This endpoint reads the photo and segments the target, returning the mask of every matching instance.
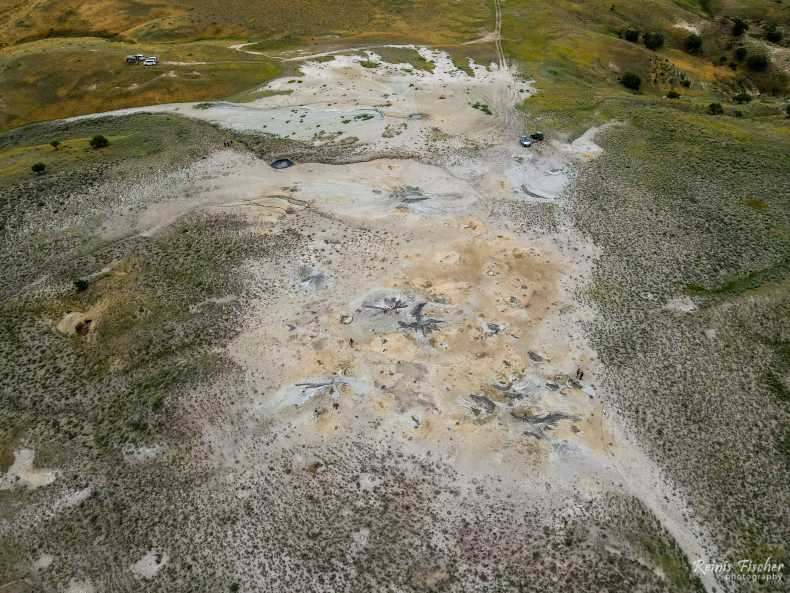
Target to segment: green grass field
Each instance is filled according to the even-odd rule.
[[[157,103],[208,100],[235,97],[250,98],[247,91],[288,70],[276,59],[230,50],[229,45],[250,40],[259,42],[249,49],[273,54],[297,47],[345,46],[365,43],[401,41],[433,45],[458,43],[476,38],[493,23],[493,4],[484,0],[440,0],[436,2],[392,0],[382,4],[367,0],[316,2],[312,1],[251,3],[231,0],[220,5],[202,0],[181,0],[166,7],[146,0],[133,3],[110,0],[92,0],[88,2],[38,2],[0,10],[0,129],[75,115]],[[163,63],[153,69],[124,64],[125,55],[134,53],[159,56]],[[431,68],[421,61],[416,67]]]
[[[635,105],[671,107],[680,112],[703,113],[710,102],[721,102],[730,116],[738,108],[746,117],[779,115],[784,109],[784,93],[766,93],[747,106],[734,105],[732,98],[743,84],[750,86],[765,84],[765,78],[770,77],[786,86],[786,75],[773,65],[766,74],[749,73],[742,64],[734,71],[730,66],[731,56],[726,54],[727,62],[721,64],[722,47],[733,42],[727,30],[716,30],[707,36],[702,52],[692,55],[683,50],[683,41],[689,33],[680,24],[695,23],[702,28],[713,27],[708,16],[696,2],[662,0],[646,3],[614,3],[597,0],[580,4],[566,0],[550,3],[539,0],[517,0],[506,4],[503,26],[503,44],[508,57],[520,67],[524,75],[535,80],[539,92],[524,103],[523,107],[529,114],[542,117],[546,125],[571,136],[577,135],[589,126],[615,119]],[[664,46],[656,51],[648,50],[642,42],[633,43],[621,38],[621,32],[627,29],[661,32],[664,36]],[[642,78],[642,85],[638,94],[625,88],[618,82],[624,72],[634,72]],[[665,99],[670,89],[680,93],[679,100]],[[680,84],[681,77],[690,82],[689,88]]]
[[[494,57],[493,43],[462,45],[494,29],[493,2],[482,0],[391,0],[377,4],[370,0],[245,3],[234,0],[217,5],[203,0],[180,0],[165,7],[148,0],[132,3],[113,0],[69,1],[60,3],[40,2],[0,10],[0,83],[0,129],[73,115],[164,102],[214,100],[229,97],[252,99],[248,91],[284,71],[276,55],[295,48],[329,49],[388,42],[425,44],[449,50],[459,67],[465,68],[469,56],[485,64]],[[617,114],[617,104],[663,97],[683,75],[691,82],[690,88],[681,88],[680,108],[688,110],[690,103],[728,102],[746,80],[772,95],[786,93],[787,77],[774,68],[761,75],[747,72],[742,64],[732,70],[732,45],[723,16],[770,20],[786,27],[790,20],[789,12],[770,0],[731,1],[659,0],[644,2],[512,0],[504,4],[503,43],[508,57],[527,75],[535,79],[541,92],[524,105],[530,113],[542,113],[570,132]],[[625,29],[662,32],[665,46],[656,52],[620,37]],[[129,67],[122,62],[126,53],[158,54],[164,63],[155,68]],[[700,26],[704,37],[703,52],[693,56],[682,50],[688,26]],[[640,96],[625,90],[617,81],[624,72],[636,72],[643,80]],[[249,49],[267,54],[253,55],[228,49],[234,42],[256,41]],[[767,100],[748,111],[769,114],[782,107]],[[750,30],[759,37],[743,43],[760,52],[759,24]],[[411,54],[408,59],[416,68],[431,69],[431,64]]]
[[[4,71],[0,88],[5,101],[0,106],[0,128],[15,127],[26,123],[121,108],[168,102],[208,100],[232,95],[255,86],[278,75],[282,70],[273,60],[231,50],[218,43],[202,42],[183,44],[131,44],[94,38],[60,39],[53,38],[8,48],[0,53],[0,68]],[[159,56],[161,63],[154,67],[125,64],[125,56],[134,53]]]

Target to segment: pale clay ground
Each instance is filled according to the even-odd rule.
[[[600,154],[593,128],[569,145],[551,139],[524,150],[516,142],[524,127],[514,107],[534,90],[513,71],[473,64],[474,78],[454,68],[446,54],[421,48],[420,53],[437,64],[434,72],[415,71],[405,64],[385,64],[373,69],[359,66],[360,59],[382,60],[371,51],[326,62],[305,61],[300,77],[273,81],[259,90],[292,92],[241,105],[222,102],[203,110],[186,103],[115,112],[176,112],[240,131],[276,134],[319,144],[355,137],[351,151],[358,155],[402,151],[416,158],[385,158],[340,165],[305,163],[280,171],[247,154],[224,149],[178,173],[152,177],[121,196],[121,208],[101,214],[108,239],[132,232],[152,236],[194,209],[244,213],[258,234],[276,233],[281,216],[316,211],[385,231],[400,245],[398,253],[373,253],[382,260],[374,274],[357,263],[362,254],[340,250],[294,280],[297,292],[250,304],[242,333],[230,346],[230,356],[244,369],[247,398],[227,413],[242,422],[211,421],[203,435],[218,464],[263,463],[254,441],[260,425],[284,436],[266,445],[273,448],[359,437],[397,444],[400,450],[433,456],[458,468],[462,480],[496,476],[510,491],[532,506],[543,506],[557,517],[577,512],[578,503],[615,490],[640,497],[676,539],[692,561],[716,554],[684,503],[626,427],[608,410],[606,394],[595,388],[602,369],[581,328],[595,313],[576,299],[586,285],[597,249],[567,226],[555,232],[510,230],[509,222],[494,218],[486,206],[501,201],[543,201],[560,205],[576,163]],[[31,488],[51,484],[56,474],[32,468],[32,452],[22,451],[1,484],[7,488],[15,476]],[[149,552],[129,569],[141,578],[154,578],[168,556],[163,550]],[[244,272],[251,286],[283,272],[269,265],[251,262]],[[144,463],[160,454],[160,446],[153,444],[125,452],[127,463]],[[329,222],[313,237],[313,246],[338,245],[342,238]],[[72,312],[57,328],[72,333],[78,321],[96,312]],[[560,413],[557,422],[526,422],[516,417]],[[439,320],[427,330],[414,326],[420,302],[422,319]],[[682,313],[695,305],[678,298],[666,306]],[[139,208],[140,195],[148,197],[157,207]],[[493,116],[471,106],[477,101],[490,106]],[[74,582],[70,590],[91,590],[91,584]],[[335,411],[334,403],[353,409],[353,415]],[[582,381],[573,380],[578,367],[585,371]],[[708,591],[715,582],[705,576]]]

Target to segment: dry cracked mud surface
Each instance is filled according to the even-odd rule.
[[[56,220],[45,212],[17,220],[8,229],[13,236],[56,233],[63,257],[28,261],[3,291],[7,299],[7,353],[19,361],[3,378],[17,392],[43,391],[45,410],[14,403],[25,422],[0,482],[3,591],[565,591],[583,588],[606,591],[728,590],[711,575],[692,576],[690,563],[720,557],[716,541],[622,415],[588,332],[601,315],[585,298],[599,249],[573,225],[566,206],[578,170],[602,155],[594,128],[570,144],[548,139],[526,152],[515,142],[524,124],[514,106],[535,89],[517,71],[471,64],[472,77],[440,51],[419,50],[436,67],[430,72],[386,62],[372,51],[304,62],[299,76],[268,83],[271,96],[246,104],[167,105],[114,113],[110,118],[193,119],[211,142],[170,168],[97,179],[89,192],[77,193]],[[79,127],[109,120],[91,116],[61,123]],[[295,165],[278,171],[268,162],[287,156]],[[673,312],[694,307],[682,299],[667,304]],[[87,286],[75,291],[72,278],[84,278]]]

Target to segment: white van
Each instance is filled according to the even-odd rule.
[[[154,56],[150,56],[152,57],[147,57],[143,62],[144,67],[145,66],[153,66],[158,64],[158,58]]]

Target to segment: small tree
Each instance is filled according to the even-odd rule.
[[[629,29],[624,32],[624,36],[625,40],[635,44],[638,41],[640,33],[636,30]]]
[[[680,98],[680,94],[674,90],[670,90],[667,94],[667,98],[672,99],[678,99]]]
[[[734,55],[736,60],[740,62],[741,62],[746,58],[747,54],[748,53],[746,48],[744,47],[739,47],[735,50]]]
[[[59,148],[61,144],[61,142],[57,140],[54,140],[50,142],[50,144],[55,150],[59,150]]]
[[[36,162],[38,163],[33,164],[31,168],[34,173],[39,174],[43,173],[46,169],[46,165],[45,164],[41,162]]]
[[[101,134],[99,134],[92,137],[90,141],[90,146],[95,149],[98,149],[106,147],[109,145],[109,140]]]
[[[787,117],[790,118],[790,103],[788,103],[785,107],[785,112]]]
[[[737,17],[733,23],[732,34],[737,37],[741,36],[748,28],[748,24],[741,19]]]
[[[697,53],[701,50],[702,46],[702,38],[698,35],[692,32],[684,41],[684,46],[687,52],[693,54]]]
[[[747,60],[747,67],[751,70],[758,72],[764,71],[767,69],[769,62],[767,56],[760,54],[752,54]]]
[[[643,35],[644,44],[647,48],[655,51],[663,46],[664,42],[664,37],[662,33],[658,32],[648,32]]]
[[[723,106],[719,103],[710,103],[707,110],[709,114],[714,115],[720,115],[724,113]]]
[[[620,81],[625,87],[634,91],[639,91],[641,84],[641,78],[637,74],[630,72],[626,72],[622,77]]]

